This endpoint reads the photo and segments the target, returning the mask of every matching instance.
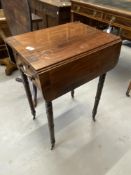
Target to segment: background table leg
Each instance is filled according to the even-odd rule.
[[[95,122],[95,118],[97,111],[98,106],[100,99],[103,87],[106,75],[107,74],[104,74],[100,76],[98,84],[97,91],[95,99],[94,107],[92,113],[92,117]]]
[[[33,84],[33,92],[34,100],[33,98],[34,107],[38,106],[37,105],[37,89],[36,85]]]
[[[126,94],[129,98],[130,95],[129,95],[131,88],[131,80],[128,86],[128,88]]]
[[[55,145],[55,141],[54,130],[54,124],[53,113],[52,102],[49,102],[45,101],[46,109],[47,116],[49,129],[50,135],[51,147],[51,149],[52,151]]]
[[[71,93],[71,97],[74,98],[74,90],[72,90]]]
[[[33,102],[31,93],[28,80],[26,75],[20,70],[21,76],[22,77],[24,86],[28,100],[30,106],[31,112],[33,116],[33,119],[35,119],[36,111],[35,111]]]

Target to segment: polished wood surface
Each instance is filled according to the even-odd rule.
[[[129,0],[119,0],[115,1],[109,0],[72,0],[72,20],[75,20],[75,15],[77,15],[81,16],[81,18],[87,17],[87,21],[89,18],[89,20],[91,19],[95,21],[97,21],[110,25],[114,26],[120,29],[120,31],[119,35],[123,37],[124,38],[131,40],[131,1]]]
[[[70,91],[69,86],[70,88],[71,83],[74,88],[77,87],[77,82],[72,82],[72,78],[81,72],[83,69],[83,75],[88,79],[95,78],[101,72],[106,72],[116,64],[117,60],[114,59],[114,56],[119,57],[116,55],[118,48],[116,48],[121,46],[115,43],[113,44],[114,40],[120,42],[119,37],[113,36],[87,26],[80,23],[69,23],[69,24],[58,26],[60,27],[54,27],[50,29],[46,29],[28,33],[27,34],[19,35],[14,37],[8,38],[7,42],[20,54],[21,58],[19,61],[26,66],[28,72],[32,74],[37,79],[37,75],[39,74],[39,78],[45,78],[45,83],[42,79],[42,85],[44,82],[44,98],[47,100],[52,100],[61,95],[62,95],[63,91],[66,92]],[[88,63],[88,67],[93,66],[93,74],[87,74],[91,67],[85,71],[82,66],[83,66],[83,61]],[[47,74],[51,72],[52,83],[47,83],[46,85],[46,79],[49,75]],[[91,59],[89,63],[87,55],[93,52],[95,61]],[[106,60],[108,62],[108,66],[106,62],[106,68],[103,64],[105,61],[105,57],[107,57],[110,52],[110,61]],[[82,60],[78,57],[83,53],[83,57],[87,57]],[[97,54],[95,56],[94,49],[98,48]],[[72,69],[78,66],[79,65],[80,72],[76,69]],[[68,76],[72,73],[72,77],[71,79],[65,77]],[[63,82],[62,79],[64,78],[65,83],[64,87],[62,86]],[[55,76],[59,76],[56,82]],[[111,42],[112,47],[105,47],[110,45]],[[53,83],[55,85],[52,90],[52,84]],[[104,56],[102,56],[104,51],[106,52]],[[100,48],[99,47],[103,47],[102,52]],[[67,74],[63,74],[64,70]],[[40,83],[37,84],[41,87]],[[98,58],[98,53],[100,54]],[[100,62],[102,63],[100,66]],[[48,92],[47,94],[46,89]],[[83,79],[84,82],[84,76]]]
[[[47,27],[56,26],[56,25],[65,23],[70,21],[70,14],[71,4],[70,0],[29,0],[30,5],[33,13],[35,13],[43,18],[43,26],[41,27]]]
[[[58,97],[66,93],[99,76],[100,78],[96,100],[93,112],[94,121],[105,78],[105,74],[117,64],[120,52],[121,44],[120,38],[114,35],[105,33],[101,31],[78,22],[73,23],[69,23],[62,25],[37,31],[24,34],[12,37],[6,39],[7,46],[11,51],[11,47],[15,51],[16,55],[16,61],[19,68],[25,81],[25,86],[26,92],[30,90],[28,85],[26,76],[29,76],[36,85],[41,90],[46,103],[46,107],[50,133],[51,142],[53,147],[55,142],[54,133],[54,125],[53,118],[52,101]],[[30,99],[30,107],[32,103]]]

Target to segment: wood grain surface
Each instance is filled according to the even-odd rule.
[[[42,89],[44,96],[45,100],[50,100],[54,99],[63,94],[70,91],[71,89],[75,88],[108,71],[114,67],[117,63],[120,51],[121,43],[120,38],[114,35],[106,33],[83,24],[78,22],[74,23],[70,23],[50,28],[28,33],[8,38],[6,41],[18,54],[17,60],[18,64],[22,64],[28,73],[35,76],[38,86]]]

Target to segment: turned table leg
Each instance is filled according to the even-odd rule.
[[[128,88],[126,94],[129,98],[130,95],[129,95],[131,88],[131,80],[128,86]]]
[[[21,76],[22,77],[24,86],[28,100],[30,106],[31,112],[33,116],[33,121],[35,119],[36,111],[35,111],[33,102],[31,93],[28,80],[27,77],[23,72],[23,71],[20,70]]]
[[[104,74],[100,76],[98,84],[97,91],[95,99],[94,107],[92,113],[92,117],[95,122],[95,118],[97,111],[97,110],[99,103],[102,91],[105,79],[106,75],[107,74]]]
[[[51,147],[51,149],[52,151],[55,145],[55,141],[54,130],[54,124],[53,113],[52,102],[49,102],[45,101],[46,110],[48,122],[49,129],[50,135]]]
[[[33,84],[33,96],[34,98],[33,99],[34,107],[38,106],[37,105],[37,89],[36,85]]]
[[[37,88],[32,82],[33,86],[33,104],[35,108],[37,105]],[[23,79],[18,77],[16,79],[17,82],[23,83]]]

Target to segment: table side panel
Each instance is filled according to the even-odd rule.
[[[64,65],[62,65],[46,72],[41,73],[39,76],[41,87],[43,94],[45,100],[50,101],[74,89],[87,82],[108,71],[114,67],[117,63],[119,56],[121,44],[121,42],[118,42],[118,43],[111,45],[110,46],[98,51],[81,58],[78,59]]]

